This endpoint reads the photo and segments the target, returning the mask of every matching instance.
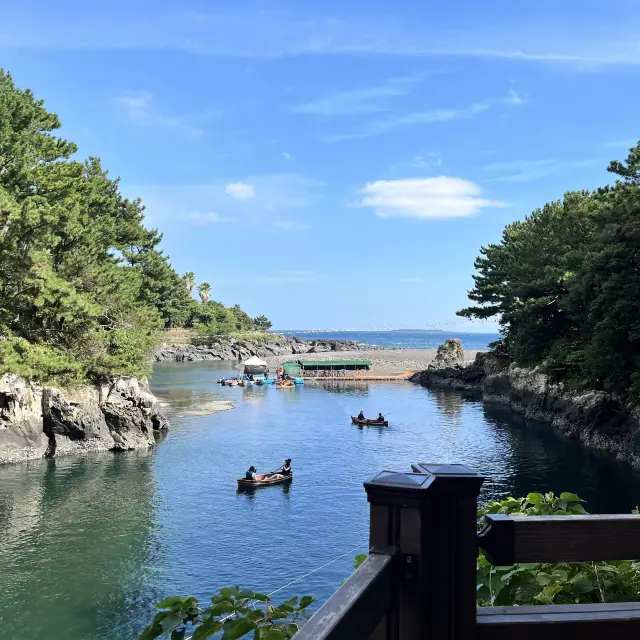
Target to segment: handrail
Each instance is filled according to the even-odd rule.
[[[392,596],[393,559],[397,552],[397,548],[391,547],[383,550],[373,550],[367,559],[355,572],[312,617],[296,635],[296,640],[367,640],[391,606]]]
[[[582,515],[560,516],[511,516],[495,514],[485,516],[487,525],[478,537],[478,545],[485,549],[488,561],[497,566],[508,566],[523,562],[571,562],[617,560],[626,560],[640,558],[640,515]]]

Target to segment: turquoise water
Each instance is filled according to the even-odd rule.
[[[547,427],[525,426],[507,412],[489,408],[453,392],[432,391],[407,383],[344,383],[326,388],[310,385],[287,392],[270,388],[221,388],[214,382],[229,371],[224,363],[206,362],[188,364],[164,363],[157,366],[151,386],[168,406],[172,427],[165,440],[150,452],[71,457],[0,467],[0,638],[19,640],[132,640],[152,615],[152,604],[168,594],[193,594],[204,600],[221,587],[236,583],[269,592],[345,553],[342,558],[276,594],[284,598],[309,592],[324,601],[351,571],[351,557],[366,548],[368,509],[362,483],[385,468],[408,470],[411,463],[425,461],[461,462],[486,475],[482,500],[535,490],[574,491],[586,498],[591,512],[627,512],[640,502],[640,479],[625,466],[583,450],[573,442],[556,437]],[[237,493],[235,479],[254,463],[260,471],[271,471],[287,457],[293,458],[294,479],[290,486],[265,487],[252,494]],[[348,417],[362,409],[370,416],[382,410],[390,421],[389,429],[357,429]],[[195,415],[214,399],[234,400],[235,409],[213,415]]]
[[[288,336],[294,335],[309,340],[320,339],[351,340],[371,345],[388,348],[427,349],[435,349],[444,342],[446,338],[460,338],[463,348],[471,350],[484,350],[488,348],[489,343],[499,339],[500,335],[496,333],[474,333],[443,331],[426,331],[406,330],[384,331],[314,331],[289,329],[277,331]]]

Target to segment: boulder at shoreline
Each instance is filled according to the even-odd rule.
[[[42,385],[13,374],[5,374],[0,377],[0,464],[49,457],[98,451],[123,451],[152,447],[155,443],[155,434],[168,429],[168,422],[156,398],[150,391],[146,382],[127,377],[115,378],[99,384],[63,389]]]

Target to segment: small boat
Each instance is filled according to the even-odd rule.
[[[302,378],[297,377],[293,379],[295,385],[304,385],[304,379]]]
[[[292,384],[276,384],[276,389],[293,389],[295,388],[295,384],[291,383]]]
[[[251,480],[244,478],[238,478],[237,483],[239,488],[252,488],[280,484],[291,481],[293,478],[293,474],[287,476],[279,474],[277,474],[271,477],[266,477],[263,475],[258,475],[256,480]]]
[[[375,426],[388,427],[388,421],[386,420],[382,421],[369,419],[361,420],[356,417],[352,416],[351,415],[352,423],[361,426]]]

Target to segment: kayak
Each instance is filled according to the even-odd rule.
[[[237,483],[239,488],[249,488],[273,485],[291,481],[293,478],[292,474],[288,476],[278,474],[274,476],[265,478],[263,475],[258,475],[256,480],[251,480],[244,478],[238,478]]]
[[[352,423],[361,426],[377,426],[388,427],[388,421],[384,420],[385,421],[373,420],[369,419],[361,420],[356,417],[351,416]]]

